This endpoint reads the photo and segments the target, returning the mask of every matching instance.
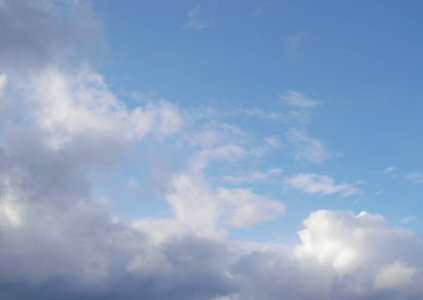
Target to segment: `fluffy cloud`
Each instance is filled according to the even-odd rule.
[[[66,50],[76,33],[82,39],[89,39],[99,24],[90,22],[92,10],[78,1],[53,2],[47,1],[0,1],[0,32],[3,42],[0,46],[0,65],[7,73],[0,75],[0,88],[4,111],[1,124],[0,163],[0,299],[168,299],[172,300],[245,299],[422,299],[423,240],[420,235],[389,224],[381,216],[362,213],[357,216],[350,212],[338,211],[316,211],[304,221],[304,229],[299,232],[300,243],[294,247],[259,243],[231,241],[228,237],[233,228],[241,229],[277,219],[286,211],[281,201],[260,194],[252,189],[217,186],[207,175],[213,161],[232,162],[240,160],[249,154],[245,140],[245,132],[234,126],[222,123],[206,126],[199,131],[182,132],[186,125],[184,116],[175,104],[163,100],[130,109],[110,90],[100,74],[86,65],[76,64],[71,67],[61,60],[73,58]],[[167,215],[123,221],[116,216],[120,199],[110,199],[96,190],[97,174],[106,173],[112,176],[122,172],[122,159],[129,150],[136,148],[140,157],[147,154],[136,147],[166,142],[179,136],[177,144],[191,147],[184,171],[172,174],[163,197],[169,208]],[[357,192],[354,186],[345,183],[335,184],[331,178],[314,174],[301,174],[287,179],[287,183],[306,192],[323,194],[338,193],[344,196]],[[250,175],[254,180],[281,173],[279,168]],[[307,99],[294,107],[312,107]],[[77,30],[86,21],[93,26]],[[69,25],[60,18],[68,15]]]
[[[167,230],[172,235],[194,234],[205,237],[218,237],[227,235],[226,226],[241,228],[250,226],[257,223],[274,220],[281,216],[285,211],[285,207],[283,203],[267,197],[256,194],[247,189],[234,189],[222,188],[212,189],[208,183],[198,174],[192,176],[184,174],[173,177],[172,184],[172,191],[165,196],[174,213],[174,219],[167,219],[157,220],[157,225],[153,219],[141,220],[137,221],[135,227],[141,230],[150,229],[156,232],[157,239],[160,240],[167,236]]]
[[[26,89],[25,99],[32,108],[34,117],[41,128],[49,132],[50,136],[49,144],[54,147],[60,147],[69,142],[75,137],[98,139],[94,144],[102,144],[102,140],[111,138],[117,141],[126,141],[139,140],[152,131],[160,135],[167,135],[177,132],[182,122],[175,106],[165,101],[161,101],[158,105],[149,104],[144,108],[138,107],[129,111],[108,89],[100,75],[86,68],[71,74],[61,72],[55,68],[50,68],[34,78]]]
[[[315,174],[311,173],[300,174],[294,175],[285,179],[284,182],[287,186],[301,191],[305,193],[312,194],[328,195],[333,194],[340,194],[343,198],[358,193],[359,189],[353,185],[343,182],[336,185],[332,178],[324,175]]]
[[[241,257],[232,270],[243,283],[241,291],[237,293],[237,299],[279,299],[283,297],[291,299],[419,299],[423,293],[421,286],[423,275],[422,271],[423,261],[419,253],[422,247],[422,237],[412,232],[390,225],[381,216],[362,213],[356,216],[349,211],[328,211],[322,210],[312,214],[304,222],[305,229],[299,232],[301,243],[294,247],[293,256],[277,253],[273,251],[257,252]]]

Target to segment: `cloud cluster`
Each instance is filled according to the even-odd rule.
[[[1,34],[7,37],[0,50],[9,58],[0,62],[6,73],[0,76],[0,89],[4,112],[1,116],[0,171],[0,299],[168,299],[172,300],[245,299],[418,299],[422,297],[423,240],[420,235],[389,224],[381,216],[363,213],[357,215],[343,211],[317,211],[304,220],[304,229],[299,232],[300,243],[293,248],[277,245],[230,241],[230,230],[246,228],[261,223],[275,220],[285,213],[285,204],[248,188],[215,187],[207,176],[207,171],[213,161],[233,162],[251,154],[251,150],[244,147],[244,132],[236,127],[221,123],[208,125],[200,132],[186,137],[184,115],[176,105],[164,100],[153,102],[134,108],[128,108],[108,87],[101,75],[85,64],[70,66],[61,62],[64,57],[61,39],[71,40],[81,19],[67,19],[72,24],[54,27],[63,15],[79,12],[90,16],[90,7],[78,1],[66,1],[59,7],[48,1],[22,1],[0,1],[1,22],[11,23],[0,29]],[[193,150],[183,171],[172,174],[164,198],[170,210],[166,217],[146,217],[128,221],[116,217],[120,199],[112,199],[96,192],[97,174],[119,172],[124,154],[132,150],[141,156],[145,154],[139,145],[162,143],[177,137],[179,145],[189,145]],[[346,196],[356,192],[355,187],[345,183],[335,184],[331,178],[313,174],[301,174],[287,179],[288,183],[307,192],[324,194],[337,193]],[[281,173],[281,169],[273,169],[263,173],[254,173],[238,181],[254,180]],[[21,72],[20,62],[33,61],[30,72]],[[32,38],[17,39],[13,36],[19,28]],[[28,16],[30,25],[16,26],[17,22],[23,22]],[[12,75],[8,71],[14,62],[19,62]],[[59,30],[60,34],[50,34],[50,30]]]
[[[238,294],[238,299],[278,299],[282,298],[297,299],[419,299],[423,292],[421,285],[423,278],[423,261],[419,253],[422,247],[422,236],[389,224],[381,216],[368,214],[363,212],[356,216],[349,211],[330,211],[322,210],[312,214],[304,222],[305,228],[298,233],[302,242],[293,248],[293,257],[269,252],[256,252],[241,258],[235,265],[235,269],[239,277],[245,280],[244,291]]]

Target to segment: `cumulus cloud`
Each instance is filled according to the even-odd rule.
[[[139,107],[129,110],[109,91],[101,76],[89,69],[85,68],[74,73],[66,73],[50,68],[38,76],[34,76],[31,82],[26,88],[25,98],[33,110],[34,117],[41,127],[49,132],[50,136],[49,144],[55,147],[61,147],[65,143],[69,142],[72,138],[85,136],[86,138],[99,139],[95,144],[102,145],[102,139],[113,139],[117,141],[136,140],[143,138],[147,133],[154,132],[160,135],[167,135],[178,131],[182,122],[177,110],[176,106],[163,100],[157,105],[147,104],[145,108]]]
[[[284,184],[289,187],[303,192],[309,194],[317,194],[322,195],[339,194],[343,197],[351,196],[358,193],[359,189],[354,185],[343,182],[336,184],[332,178],[328,176],[311,173],[299,173],[301,174],[294,175],[285,179]]]
[[[212,188],[205,179],[201,178],[198,174],[194,176],[186,174],[182,174],[172,178],[172,191],[165,196],[170,205],[174,213],[174,219],[161,219],[157,220],[157,229],[166,229],[172,227],[171,234],[196,234],[205,237],[217,237],[226,235],[226,227],[228,226],[240,228],[247,227],[257,223],[274,220],[283,215],[285,208],[284,204],[271,198],[259,195],[247,189]],[[137,228],[155,228],[154,219],[148,219],[146,222],[139,220],[136,225]],[[160,237],[165,233],[159,233]]]
[[[412,232],[390,225],[381,216],[368,214],[363,212],[356,216],[349,211],[328,211],[322,210],[311,214],[304,222],[305,229],[299,232],[301,243],[294,247],[292,257],[288,254],[275,253],[275,251],[257,252],[241,257],[232,269],[244,284],[242,290],[237,293],[238,299],[280,299],[281,296],[292,299],[417,299],[421,296],[423,291],[419,285],[422,281],[422,258],[417,254],[422,245],[422,237]]]
[[[373,282],[374,289],[391,289],[401,287],[408,287],[412,282],[416,273],[417,269],[413,267],[410,267],[400,261],[396,261],[391,264],[381,267],[378,272]]]
[[[61,60],[70,55],[64,49],[75,32],[69,28],[79,28],[83,19],[73,15],[76,8],[82,9],[80,1],[51,2],[47,1],[4,1],[0,2],[0,32],[3,42],[0,46],[0,66],[6,70],[0,77],[1,96],[6,113],[2,114],[0,154],[0,299],[168,299],[172,300],[247,299],[422,299],[423,240],[420,235],[389,224],[381,216],[363,213],[356,216],[350,211],[316,211],[304,221],[304,228],[299,233],[300,243],[294,247],[228,240],[232,229],[244,229],[264,222],[275,221],[285,213],[285,205],[280,201],[248,188],[216,187],[205,171],[213,161],[235,162],[248,155],[244,131],[232,125],[221,123],[203,127],[200,131],[183,132],[186,120],[176,105],[166,100],[146,102],[136,108],[128,108],[109,88],[101,75],[89,66],[80,64],[64,67]],[[177,136],[181,137],[176,144],[192,147],[185,170],[170,175],[169,185],[163,197],[169,208],[165,216],[138,217],[132,220],[118,218],[119,199],[109,198],[97,190],[98,173],[113,175],[124,173],[122,159],[129,150],[164,142]],[[313,174],[301,174],[286,179],[292,186],[310,193],[350,195],[357,191],[354,185],[343,183],[337,184],[329,177]],[[273,169],[252,174],[253,181],[281,173],[281,169]],[[137,177],[125,182],[139,194]],[[69,16],[67,25],[60,17]],[[24,71],[26,64],[30,65],[31,72]],[[88,5],[86,15],[92,13]],[[147,155],[141,150],[136,155]],[[269,146],[276,141],[268,139]]]

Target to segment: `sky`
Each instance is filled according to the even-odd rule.
[[[418,1],[237,1],[0,0],[0,266],[0,299],[127,299],[214,300],[339,299],[398,300],[423,298],[423,204],[423,165],[419,162],[423,147],[419,128],[423,128],[423,102],[420,93],[423,45],[421,15],[423,4]]]

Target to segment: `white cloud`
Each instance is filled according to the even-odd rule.
[[[201,11],[200,7],[196,7],[194,8],[189,10],[188,14],[189,20],[187,24],[183,26],[184,29],[188,29],[194,31],[199,31],[211,25],[211,22],[202,19],[201,15]]]
[[[409,267],[400,261],[396,261],[391,264],[386,266],[381,267],[376,276],[373,285],[375,289],[390,289],[398,287],[406,286],[410,285],[417,270],[413,267]]]
[[[398,222],[398,223],[402,224],[406,224],[414,221],[417,219],[415,216],[408,216],[410,217],[405,217]]]
[[[203,170],[212,160],[216,160],[235,161],[247,155],[247,151],[241,146],[230,144],[219,147],[213,148],[198,151],[195,155],[193,162],[192,160],[191,168],[194,170]]]
[[[277,112],[273,111],[271,112],[267,112],[257,108],[245,110],[244,112],[246,115],[276,121],[281,121],[285,123],[289,123],[296,122],[300,124],[306,124],[310,121],[311,117],[311,113],[310,109],[297,108],[293,107],[293,110],[282,112]]]
[[[304,229],[299,232],[301,243],[294,247],[292,257],[284,252],[260,251],[242,256],[234,266],[232,271],[241,278],[242,288],[235,294],[241,299],[278,299],[282,297],[290,299],[380,299],[417,299],[423,295],[423,289],[421,289],[423,260],[420,254],[422,250],[422,236],[391,225],[380,216],[363,212],[356,216],[352,212],[320,210],[311,214],[304,222]],[[388,293],[383,291],[389,289]]]
[[[285,206],[280,202],[254,193],[246,189],[233,189],[219,188],[217,191],[217,196],[224,209],[225,222],[231,226],[241,228],[250,226],[257,223],[275,220],[285,213]]]
[[[288,91],[281,96],[281,103],[288,106],[301,109],[310,108],[314,107],[320,104],[321,104],[321,102],[311,99],[307,96],[304,94],[294,91]]]
[[[305,31],[301,31],[297,33],[287,36],[284,40],[285,51],[290,59],[297,59],[301,57],[302,53],[303,42],[306,36],[307,36],[307,32]]]
[[[249,109],[244,111],[245,114],[249,116],[253,116],[258,117],[265,119],[276,120],[280,120],[283,116],[283,114],[278,112],[266,112],[262,110],[257,108],[252,108],[254,109]]]
[[[162,100],[129,110],[109,89],[100,75],[89,68],[72,67],[62,68],[57,62],[58,57],[68,44],[59,38],[75,25],[61,27],[49,9],[53,9],[48,1],[4,1],[0,4],[8,8],[0,12],[0,35],[21,38],[12,41],[4,39],[0,47],[0,66],[17,73],[8,77],[8,89],[2,89],[7,99],[5,106],[15,105],[17,117],[4,114],[7,122],[1,122],[0,161],[0,282],[2,299],[150,299],[189,300],[320,299],[421,299],[423,295],[423,236],[387,223],[381,216],[362,213],[357,216],[350,212],[336,211],[316,211],[304,221],[304,229],[299,232],[301,243],[289,250],[279,245],[271,246],[267,243],[235,242],[227,239],[231,228],[245,228],[259,223],[277,220],[285,211],[284,203],[244,188],[214,187],[202,169],[214,160],[236,161],[248,154],[245,142],[247,133],[231,125],[219,123],[204,129],[195,141],[189,139],[187,150],[191,163],[197,162],[201,167],[174,174],[164,198],[172,210],[160,218],[141,218],[135,222],[119,220],[116,216],[121,198],[110,199],[100,196],[95,182],[97,173],[111,176],[113,180],[124,172],[117,158],[150,135],[149,146],[169,135],[181,134],[185,121],[174,104]],[[349,195],[357,192],[356,186],[345,183],[336,184],[330,177],[313,174],[299,174],[286,179],[296,188],[312,193]],[[301,131],[291,143],[320,144]],[[280,174],[280,168],[251,174],[254,180]],[[20,68],[28,62],[38,66],[36,72],[24,72],[18,77]],[[130,189],[138,189],[138,177],[127,182]],[[79,1],[61,2],[65,7],[83,3]],[[164,158],[153,150],[151,156],[156,159]],[[138,156],[148,155],[136,148]],[[410,175],[410,179],[421,179],[418,175]],[[13,24],[21,24],[17,31]]]
[[[246,133],[238,127],[230,124],[224,123],[214,122],[210,122],[198,131],[194,133],[189,133],[186,138],[192,146],[197,147],[204,149],[210,149],[220,147],[231,144],[242,144],[244,138]]]
[[[3,226],[8,226],[19,227],[23,225],[22,211],[22,207],[17,203],[18,193],[10,182],[9,178],[5,177],[2,181],[2,185],[3,189],[2,193],[0,197],[0,224]]]
[[[200,232],[205,235],[210,235],[221,234],[222,224],[226,224],[236,227],[242,227],[249,226],[256,223],[273,220],[280,216],[284,213],[284,206],[281,202],[258,195],[246,189],[235,189],[219,188],[215,190],[210,187],[205,181],[196,175],[196,176],[181,175],[174,178],[172,182],[173,190],[166,197],[174,211],[175,217],[179,222],[195,229],[195,232]]]
[[[33,79],[26,91],[28,105],[33,106],[33,115],[41,127],[50,133],[49,144],[56,148],[60,147],[69,142],[74,138],[85,136],[93,139],[114,140],[118,143],[139,140],[150,132],[164,136],[176,133],[183,125],[176,106],[163,100],[158,105],[149,103],[144,108],[138,107],[129,111],[108,89],[101,76],[87,68],[81,70],[75,73],[64,73],[55,68],[50,68]]]
[[[350,196],[359,193],[359,189],[354,185],[343,182],[336,184],[332,178],[328,176],[310,173],[303,173],[294,175],[285,179],[284,184],[289,187],[296,189],[308,194],[318,194],[322,195],[339,194],[343,197]]]
[[[287,133],[288,140],[290,141],[295,148],[294,156],[296,160],[307,160],[316,163],[320,163],[329,158],[338,155],[328,151],[323,141],[315,138],[311,137],[303,130],[292,128]]]
[[[410,173],[406,175],[406,178],[411,180],[416,183],[423,183],[423,175],[419,173],[415,172],[411,173]]]
[[[2,91],[6,86],[7,84],[7,78],[6,74],[2,73],[0,73],[0,96]]]
[[[281,174],[282,174],[283,170],[279,168],[273,168],[275,169],[270,169],[265,172],[254,171],[242,176],[223,176],[223,179],[229,182],[238,184],[247,183],[256,183],[264,180],[269,178],[270,177],[277,176]]]
[[[281,143],[280,139],[273,137],[264,137],[264,141],[271,146],[276,149],[281,147]]]
[[[394,171],[397,169],[394,167],[387,167],[384,172],[386,174]]]

